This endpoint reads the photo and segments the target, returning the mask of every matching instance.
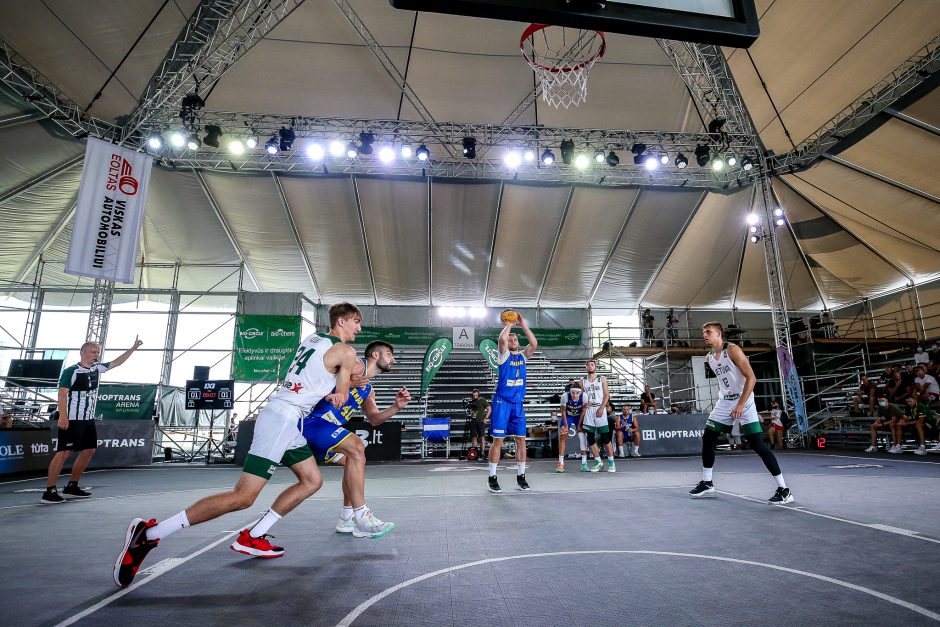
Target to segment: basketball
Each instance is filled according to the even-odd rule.
[[[506,323],[517,323],[520,318],[519,313],[511,309],[507,309],[500,313],[500,318],[501,322]]]

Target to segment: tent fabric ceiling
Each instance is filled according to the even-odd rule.
[[[179,264],[181,289],[238,284],[230,269],[190,264],[246,265],[246,289],[303,292],[318,301],[349,300],[358,304],[581,307],[673,306],[763,308],[769,306],[762,246],[749,244],[743,221],[753,202],[750,187],[723,194],[698,190],[525,184],[512,181],[292,175],[252,176],[154,167],[138,255],[147,263]],[[899,117],[882,114],[882,124],[803,171],[774,178],[772,187],[791,224],[777,231],[787,302],[794,309],[833,307],[912,282],[921,283],[940,276],[940,189],[934,167],[940,155],[940,90],[904,106]],[[767,148],[782,152],[798,144],[936,34],[940,3],[927,0],[880,2],[757,0],[762,35],[749,50],[724,50],[736,81]],[[91,115],[111,120],[129,113],[199,0],[141,0],[137,3],[0,0],[0,37]],[[419,119],[417,112],[333,1],[307,0],[252,49],[207,93],[208,109],[373,119]],[[436,121],[501,124],[533,89],[533,75],[517,53],[523,24],[393,10],[385,0],[353,0],[350,4]],[[2,118],[32,111],[28,103],[5,92],[0,98],[0,214],[7,236],[0,257],[0,281],[29,281],[40,253],[46,261],[45,281],[64,286],[87,286],[90,282],[63,273],[84,143],[62,138],[49,121],[4,124]],[[518,124],[699,132],[710,114],[699,110],[655,40],[608,34],[608,54],[592,69],[587,102],[578,108],[555,110],[539,102],[522,112]],[[146,267],[135,280],[144,287],[166,287],[171,271]]]

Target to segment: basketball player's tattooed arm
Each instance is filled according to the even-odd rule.
[[[733,344],[729,344],[727,349],[729,358],[738,368],[745,377],[745,384],[737,404],[731,412],[732,418],[738,418],[742,416],[746,402],[751,396],[756,384],[756,377],[749,363],[748,359],[741,348]]]
[[[520,314],[519,319],[519,323],[528,341],[528,344],[524,350],[524,354],[527,359],[531,358],[538,347],[537,341],[533,333],[528,326],[524,318]]]
[[[395,402],[384,410],[379,411],[375,401],[374,391],[368,398],[363,405],[363,413],[370,424],[374,426],[378,426],[406,407],[411,400],[411,395],[409,391],[406,387],[402,387],[397,391]]]

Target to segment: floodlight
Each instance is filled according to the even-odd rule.
[[[416,149],[416,154],[419,161],[426,161],[430,155],[429,150],[426,145],[422,144]]]
[[[322,145],[317,142],[313,142],[307,146],[306,151],[307,156],[312,160],[317,161],[322,160],[325,156],[325,151]]]
[[[680,169],[685,169],[688,165],[688,160],[686,156],[681,153],[679,153],[676,157],[674,162],[676,167]]]
[[[392,162],[395,157],[395,151],[389,146],[382,146],[379,151],[379,158],[382,162],[387,164]]]
[[[551,150],[547,149],[541,154],[541,160],[544,165],[548,166],[552,165],[555,161],[555,156]]]

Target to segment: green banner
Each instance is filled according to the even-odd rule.
[[[498,343],[490,339],[485,339],[479,343],[479,349],[485,360],[495,375],[498,371]]]
[[[430,345],[426,352],[423,364],[422,373],[421,395],[424,395],[434,377],[440,369],[453,347],[453,343],[451,339],[447,338],[440,338]]]
[[[95,419],[100,420],[152,420],[153,412],[156,397],[157,385],[135,385],[101,384],[98,389],[95,411]]]
[[[260,382],[267,381],[274,381],[283,377],[300,343],[301,317],[295,316],[244,315],[236,316],[236,324],[231,378],[240,381]]]
[[[453,327],[363,327],[357,336],[355,343],[364,345],[375,340],[382,340],[394,345],[427,345],[442,337],[453,338]],[[545,329],[539,328],[533,330],[541,348],[563,347],[576,347],[581,345],[582,339],[582,329],[549,328]],[[486,339],[496,341],[502,328],[475,328],[475,336],[477,340]],[[522,345],[528,344],[521,329],[517,327],[515,331],[518,335]]]

